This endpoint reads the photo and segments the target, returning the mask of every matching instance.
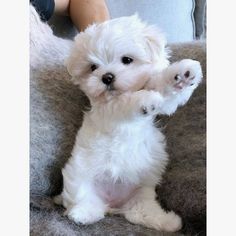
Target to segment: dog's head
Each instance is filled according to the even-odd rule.
[[[147,25],[140,20],[137,15],[129,17],[123,17],[115,19],[99,24],[94,24],[90,26],[83,32],[76,36],[74,46],[72,49],[71,54],[67,61],[67,67],[68,71],[72,77],[73,82],[80,85],[80,87],[91,100],[99,101],[100,98],[106,98],[128,91],[136,91],[142,89],[152,73],[157,72],[167,67],[169,63],[166,48],[166,42],[164,36],[156,27]]]

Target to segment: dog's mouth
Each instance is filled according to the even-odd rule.
[[[105,96],[106,94],[109,98],[120,94],[122,92],[120,91],[112,84],[113,85],[108,85],[105,90],[104,93]]]
[[[113,84],[108,85],[106,87],[106,91],[112,91],[116,90],[116,89]]]
[[[108,101],[113,98],[113,97],[121,94],[121,90],[120,92],[112,83],[111,85],[107,85],[103,92],[101,93],[100,94],[97,98],[98,98],[105,102],[106,101]]]

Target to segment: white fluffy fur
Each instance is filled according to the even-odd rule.
[[[83,124],[77,135],[72,155],[62,171],[64,183],[63,193],[55,198],[55,202],[63,205],[66,209],[66,215],[76,222],[86,224],[95,222],[103,218],[107,212],[123,214],[131,222],[144,225],[158,230],[171,231],[177,231],[182,227],[181,218],[173,212],[165,212],[155,199],[155,185],[159,183],[168,160],[168,156],[165,150],[166,146],[164,136],[153,124],[153,119],[156,114],[173,114],[178,106],[186,103],[201,80],[202,74],[199,62],[187,59],[175,63],[169,66],[168,56],[164,37],[158,29],[141,22],[137,16],[119,18],[100,24],[91,26],[77,36],[70,56],[67,61],[67,68],[72,77],[74,83],[79,85],[89,98],[92,106],[91,110],[85,114]],[[105,85],[101,78],[107,72],[114,74],[116,79],[111,88]],[[122,56],[132,57],[133,61],[130,65],[124,65],[121,61]],[[91,71],[91,64],[99,66],[96,70]]]

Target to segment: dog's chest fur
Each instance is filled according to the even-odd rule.
[[[76,141],[72,155],[81,170],[87,170],[86,175],[90,175],[99,194],[111,207],[116,207],[128,200],[139,186],[144,183],[151,185],[158,183],[167,161],[167,155],[165,151],[165,144],[164,137],[160,131],[154,126],[151,119],[145,119],[142,117],[131,120],[114,120],[105,113],[101,114],[95,110],[85,115],[83,124],[77,135]]]

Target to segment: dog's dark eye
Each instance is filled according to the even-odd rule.
[[[129,64],[133,62],[133,59],[129,57],[124,56],[124,57],[121,58],[121,60],[123,64]]]
[[[97,65],[93,64],[90,66],[91,71],[95,71],[98,67]]]

